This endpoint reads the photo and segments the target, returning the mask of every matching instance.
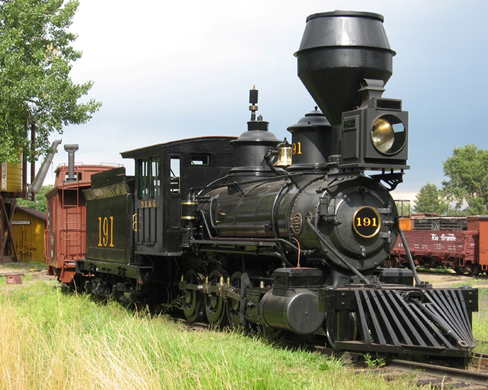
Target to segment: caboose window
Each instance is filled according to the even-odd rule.
[[[210,155],[202,154],[193,154],[189,157],[191,157],[190,164],[193,165],[202,165],[206,166],[210,165]]]

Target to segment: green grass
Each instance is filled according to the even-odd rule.
[[[488,289],[484,288],[479,288],[479,311],[473,314],[473,332],[475,339],[484,341],[488,341]],[[484,353],[488,353],[488,343],[482,342],[478,342],[477,346],[474,350],[475,352]]]
[[[199,332],[186,330],[166,316],[153,317],[144,312],[129,312],[117,303],[99,304],[84,296],[63,294],[61,290],[42,282],[33,282],[29,285],[0,285],[0,385],[1,389],[211,389],[395,389],[408,389],[415,387],[408,375],[390,381],[371,370],[356,374],[336,359],[304,351],[292,351],[278,348],[262,339],[231,332]]]
[[[478,302],[479,304],[479,308],[478,312],[474,312],[472,318],[472,327],[475,340],[488,341],[488,290],[486,287],[486,278],[473,278],[462,283],[453,284],[451,287],[456,288],[464,286],[470,286],[478,289],[479,298]],[[481,353],[488,353],[488,343],[482,342],[478,342],[474,351]]]

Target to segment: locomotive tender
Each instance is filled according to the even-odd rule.
[[[135,177],[129,176],[120,168],[92,175],[92,187],[84,192],[87,202],[87,258],[77,260],[73,286],[104,298],[111,296],[123,302],[143,302],[181,310],[189,321],[205,319],[213,326],[229,325],[235,327],[254,324],[268,331],[283,331],[302,336],[326,336],[328,345],[337,350],[356,350],[401,354],[419,354],[467,357],[475,344],[471,329],[471,315],[477,308],[477,290],[472,288],[435,289],[420,280],[413,269],[384,269],[378,267],[389,255],[401,231],[395,203],[389,192],[400,183],[407,165],[408,141],[408,113],[402,110],[401,100],[382,98],[384,86],[392,74],[392,52],[385,34],[382,15],[364,12],[337,11],[309,15],[297,57],[298,75],[322,111],[315,109],[288,129],[292,134],[292,145],[278,139],[268,129],[268,123],[257,117],[257,90],[250,91],[251,119],[245,132],[238,137],[202,137],[165,143],[122,153],[135,161]],[[287,157],[291,148],[292,162]]]

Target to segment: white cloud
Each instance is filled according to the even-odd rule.
[[[297,78],[294,52],[298,49],[307,16],[312,13],[344,9],[376,12],[384,15],[386,31],[392,48],[398,53],[394,60],[394,72],[384,96],[403,99],[405,109],[410,111],[410,170],[406,171],[402,188],[413,193],[428,181],[442,180],[442,160],[450,155],[454,146],[476,143],[482,148],[488,148],[483,115],[473,115],[485,108],[488,77],[485,67],[487,54],[488,27],[484,18],[488,4],[480,0],[462,3],[452,0],[421,1],[417,0],[366,0],[290,1],[264,0],[256,3],[222,0],[207,2],[192,0],[177,2],[149,0],[142,1],[82,0],[72,28],[79,36],[75,45],[84,55],[73,67],[73,77],[78,83],[93,79],[95,83],[89,97],[102,101],[103,108],[86,125],[67,127],[62,137],[64,143],[80,143],[77,159],[86,163],[120,162],[120,152],[177,138],[216,134],[238,135],[245,130],[248,118],[248,91],[254,83],[260,91],[259,113],[270,122],[270,129],[280,138],[291,135],[285,130],[313,108],[315,104]],[[55,158],[55,165],[66,161],[65,152],[60,152]]]

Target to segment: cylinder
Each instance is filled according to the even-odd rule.
[[[272,328],[279,329],[288,330],[298,334],[310,334],[318,330],[324,321],[324,313],[318,312],[318,293],[305,289],[300,289],[290,296],[274,295],[271,293],[266,294],[262,302],[263,306],[263,316],[266,324]]]

